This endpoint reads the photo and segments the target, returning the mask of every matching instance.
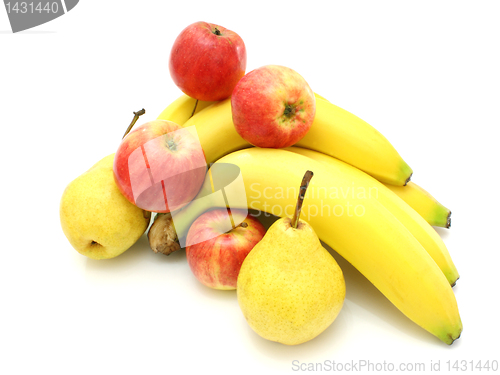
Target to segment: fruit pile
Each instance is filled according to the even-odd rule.
[[[385,137],[364,121],[313,92],[304,78],[294,70],[283,66],[267,65],[246,73],[246,48],[239,35],[218,25],[198,21],[181,31],[172,48],[169,64],[172,80],[185,93],[172,103],[154,120],[130,130],[144,111],[137,112],[118,149],[68,185],[61,198],[60,215],[62,228],[72,246],[80,253],[94,259],[114,258],[130,248],[146,231],[151,249],[167,255],[184,248],[189,265],[195,277],[209,288],[235,289],[241,310],[252,329],[266,339],[293,346],[311,340],[325,330],[339,314],[345,297],[345,281],[341,270],[329,252],[321,244],[320,239],[348,261],[371,282],[407,317],[447,344],[451,344],[461,335],[462,325],[452,288],[459,277],[446,246],[433,226],[450,227],[450,211],[419,186],[410,181],[412,170]],[[267,231],[257,218],[263,212],[281,217]]]

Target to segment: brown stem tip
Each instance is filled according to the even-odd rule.
[[[132,112],[134,113],[134,117],[132,121],[128,127],[122,138],[123,139],[131,130],[137,121],[139,117],[146,113],[144,108],[136,112]]]

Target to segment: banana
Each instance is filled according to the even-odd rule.
[[[451,224],[451,211],[440,203],[429,193],[419,186],[410,181],[406,186],[398,186],[387,183],[383,183],[421,215],[427,222],[433,226],[449,228]],[[197,105],[196,100],[186,95],[182,95],[170,104],[158,117],[158,119],[170,120],[180,125],[184,125],[192,116],[193,110],[196,106],[195,115],[216,102],[199,101]],[[323,96],[315,93],[316,99],[327,101]],[[208,135],[204,134],[204,139],[207,139]],[[252,145],[246,145],[241,148],[249,147]],[[237,146],[232,148],[237,149]]]
[[[383,183],[407,203],[429,222],[433,226],[449,228],[451,225],[451,211],[439,202],[429,193],[419,186],[410,181],[406,187]],[[199,101],[196,105],[196,100],[186,95],[182,95],[168,106],[165,109],[158,117],[158,119],[170,120],[180,125],[184,125],[187,120],[192,116],[193,110],[196,106],[195,114],[217,102]],[[316,99],[327,100],[319,94],[315,93]]]
[[[198,113],[204,109],[217,102],[215,101],[199,101],[187,95],[183,94],[166,107],[160,114],[157,119],[172,121],[178,124],[178,125],[182,125],[194,115]],[[327,100],[322,96],[316,93],[315,94],[316,98]]]
[[[351,190],[342,192],[345,195],[350,193],[355,187],[359,194],[363,193],[374,195],[410,232],[415,237],[434,260],[445,275],[451,285],[454,286],[459,277],[459,274],[455,266],[443,240],[429,223],[403,200],[377,180],[363,172],[337,159],[319,152],[295,147],[290,147],[285,150],[297,153],[318,161],[325,163],[329,168],[331,174],[335,176],[343,175],[346,180],[351,181]]]
[[[407,164],[392,145],[382,134],[369,124],[353,114],[335,105],[324,99],[316,98],[316,115],[312,127],[306,134],[295,146],[315,150],[337,158],[362,170],[382,182],[402,187],[408,183],[413,173],[412,169]]]
[[[413,182],[410,181],[406,186],[397,186],[386,184],[386,186],[412,207],[416,211],[432,226],[450,228],[451,224],[451,211],[434,198],[431,194]]]
[[[183,125],[190,117],[197,113],[201,111],[215,102],[211,101],[199,101],[187,95],[183,94],[164,109],[157,119],[172,121],[179,125]]]
[[[333,172],[332,166],[290,151],[273,149],[250,148],[229,154],[217,161],[210,170],[225,163],[238,166],[243,179],[247,201],[244,206],[231,208],[250,208],[280,216],[292,216],[298,190],[289,187],[298,187],[305,170],[313,170],[314,177],[306,193],[305,204],[302,208],[302,217],[310,223],[320,238],[348,261],[375,285],[400,311],[417,324],[447,344],[451,344],[460,336],[462,325],[455,296],[447,279],[436,263],[412,234],[383,203],[366,192],[363,196],[349,193],[354,186],[348,173]],[[184,237],[192,221],[206,210],[219,205],[214,198],[217,194],[209,194],[200,199],[196,199],[179,212],[174,214],[174,224],[179,238]],[[210,173],[200,192],[200,197],[211,192],[215,182],[214,173]],[[231,196],[230,187],[226,187],[225,195]]]
[[[338,107],[317,95],[316,100],[316,115],[310,130],[296,145],[297,146],[318,151],[337,158],[362,170],[385,183],[402,186],[408,182],[413,172],[385,137],[367,123],[350,113]],[[238,135],[232,122],[231,102],[229,98],[211,105],[189,119],[183,126],[195,126],[208,163],[213,163],[221,157],[237,150],[253,146]]]
[[[183,125],[184,127],[195,126],[208,166],[223,156],[235,151],[253,146],[242,138],[236,131],[232,120],[231,103],[230,98],[224,100],[211,105],[198,113],[192,117]]]

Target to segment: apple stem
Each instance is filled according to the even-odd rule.
[[[313,176],[313,172],[308,170],[304,174],[300,188],[296,206],[294,215],[291,221],[291,226],[296,229],[298,225],[303,202],[309,183]]]
[[[235,226],[233,222],[232,221],[231,219],[232,228],[226,232],[225,232],[226,234],[230,232],[230,231],[235,229],[239,227],[243,228],[247,228],[248,226],[249,225],[245,222],[242,222],[239,224]]]
[[[220,30],[216,27],[215,26],[213,33],[218,36],[222,35],[221,34]]]
[[[130,132],[132,128],[135,124],[140,116],[146,113],[144,108],[139,111],[135,112],[134,113],[134,117],[132,121],[128,127],[125,133],[122,138],[122,139]]]
[[[197,99],[195,103],[195,105],[191,114],[190,118],[194,115],[197,107],[198,103],[199,100]]]
[[[249,226],[248,225],[246,222],[243,222],[239,223],[241,224],[235,225],[233,216],[231,211],[228,206],[227,209],[227,211],[230,219],[232,228],[231,230],[233,230],[239,227],[245,228]],[[230,229],[228,232],[225,233],[229,233]]]

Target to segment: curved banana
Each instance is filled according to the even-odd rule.
[[[369,124],[353,114],[335,105],[324,99],[316,99],[316,116],[310,131],[298,142],[294,146],[315,150],[337,158],[362,170],[382,182],[403,187],[408,183],[412,175],[413,171],[403,159],[392,145],[382,134]]]
[[[386,184],[386,186],[412,207],[416,211],[432,226],[450,228],[451,224],[451,211],[434,198],[431,194],[413,182],[409,182],[406,186],[397,186]]]
[[[351,188],[347,191],[341,192],[345,195],[355,194],[370,194],[382,203],[384,207],[390,211],[410,232],[420,243],[433,259],[445,275],[451,285],[454,286],[459,277],[459,274],[455,266],[443,240],[430,224],[404,201],[396,195],[389,189],[377,180],[363,172],[337,159],[319,152],[297,147],[285,148],[285,150],[306,156],[312,159],[325,163],[329,168],[330,173],[334,176],[342,175],[346,180],[351,181]]]
[[[405,162],[386,138],[370,125],[357,117],[316,95],[316,115],[310,130],[296,145],[301,147],[318,151],[337,158],[362,170],[383,182],[395,185],[405,185],[411,177],[412,170]],[[214,104],[201,111],[189,119],[183,126],[195,126],[203,149],[209,164],[234,151],[253,146],[238,135],[232,120],[231,103],[230,98]]]
[[[182,125],[194,115],[198,113],[204,109],[217,102],[215,101],[198,101],[195,99],[185,94],[183,94],[167,106],[160,114],[157,119],[172,121],[178,124],[178,125]],[[316,98],[327,100],[322,96],[316,93],[315,94]]]
[[[439,202],[429,193],[419,186],[412,182],[408,182],[406,186],[398,186],[386,183],[383,183],[421,215],[429,224],[433,226],[449,228],[451,225],[451,211]],[[195,115],[216,102],[211,102],[199,101],[197,105],[195,99],[183,94],[168,106],[165,109],[158,117],[158,119],[170,120],[180,125],[184,125],[192,116],[193,110],[196,106]],[[327,100],[319,94],[315,93],[316,99]],[[205,141],[208,135],[204,134]],[[216,133],[218,129],[213,129]],[[252,145],[246,145],[247,148]]]
[[[253,146],[242,138],[236,131],[232,120],[231,103],[230,98],[215,103],[201,111],[192,117],[183,125],[184,127],[195,126],[208,166],[223,156],[240,149],[248,148]]]
[[[215,102],[211,101],[199,101],[187,95],[183,94],[164,109],[157,119],[172,121],[179,125],[183,125],[190,118],[195,114],[201,111]]]
[[[245,206],[232,208],[251,208],[280,216],[293,216],[298,189],[303,173],[307,170],[314,171],[314,177],[307,191],[301,217],[310,223],[320,238],[348,261],[366,277],[399,309],[410,319],[449,345],[460,336],[462,325],[455,297],[448,281],[435,262],[409,230],[378,200],[369,195],[343,194],[353,188],[352,180],[345,174],[332,172],[332,168],[323,163],[286,150],[251,148],[229,154],[217,161],[211,168],[222,163],[239,166],[244,183],[247,202]],[[209,194],[203,198],[196,199],[179,212],[174,214],[174,224],[179,237],[185,236],[191,222],[204,211],[216,205],[215,194]],[[211,178],[207,178],[201,190],[201,195],[212,191],[212,186],[215,182],[211,173]],[[232,192],[227,188],[225,193],[229,196]]]

